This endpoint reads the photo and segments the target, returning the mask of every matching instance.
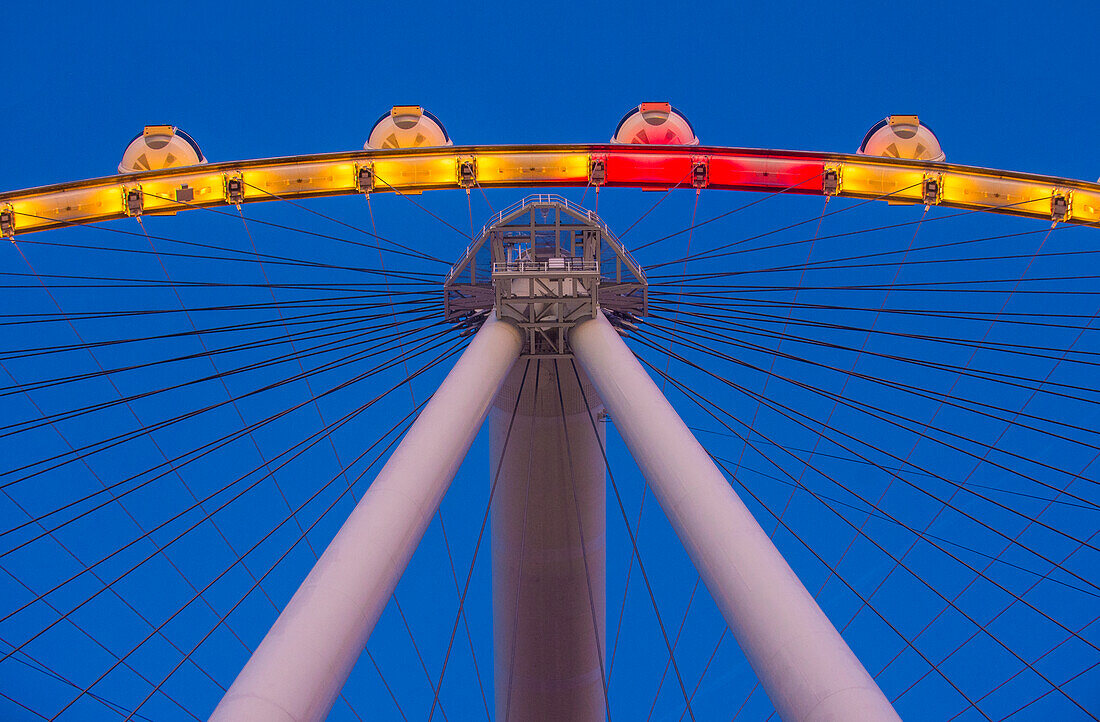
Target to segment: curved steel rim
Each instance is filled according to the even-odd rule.
[[[1100,225],[1100,183],[959,165],[845,154],[719,147],[588,144],[561,145],[457,146],[387,150],[372,150],[235,161],[124,174],[0,193],[0,208],[11,232],[24,233],[142,214],[170,214],[189,209],[274,200],[381,192],[414,194],[436,189],[569,187],[586,185],[661,190],[700,188],[823,195],[887,200],[892,203],[937,205],[1087,225]]]

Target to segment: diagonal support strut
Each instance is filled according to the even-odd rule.
[[[822,722],[840,720],[900,721],[892,706],[690,431],[601,312],[594,318],[577,324],[569,334],[572,351],[614,419],[616,426],[778,712],[784,722]]]
[[[486,416],[492,402],[519,355],[524,340],[515,325],[489,317],[468,346],[260,644],[212,714],[211,722],[310,722],[324,720],[344,684]]]

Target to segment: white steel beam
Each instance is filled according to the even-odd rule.
[[[492,507],[492,562],[496,719],[500,722],[596,722],[606,719],[603,671],[607,653],[605,627],[605,465],[601,449],[604,424],[598,425],[598,439],[586,410],[585,397],[599,410],[594,389],[586,382],[583,397],[569,360],[530,360],[521,399],[516,403],[523,370],[518,364],[504,385],[490,414],[492,473],[497,485]]]
[[[305,722],[325,719],[480,427],[499,388],[520,353],[523,338],[516,327],[491,315],[470,343],[258,647],[209,719],[221,722]]]
[[[711,459],[601,312],[596,318],[578,324],[569,334],[572,350],[598,392],[619,431],[782,719],[788,722],[901,719]]]

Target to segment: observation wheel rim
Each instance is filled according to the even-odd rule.
[[[605,187],[665,191],[686,188],[846,197],[912,205],[940,205],[950,208],[1045,219],[1079,225],[1100,225],[1100,182],[950,163],[888,158],[847,153],[733,147],[600,144],[530,144],[522,145],[475,145],[351,151],[226,161],[98,177],[0,193],[0,213],[5,214],[7,236],[146,214],[170,215],[181,211],[267,201],[377,193],[418,194],[426,190],[535,189],[554,187]]]

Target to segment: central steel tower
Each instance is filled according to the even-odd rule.
[[[602,411],[598,394],[574,364],[568,338],[576,324],[598,318],[601,307],[625,325],[646,312],[645,275],[598,216],[558,196],[531,196],[498,214],[455,265],[444,286],[448,315],[453,321],[487,308],[521,328],[526,343],[490,414],[492,474],[496,486],[492,509],[493,588],[496,713],[497,720],[601,720],[605,712],[605,499],[604,424],[593,425],[587,410]]]

